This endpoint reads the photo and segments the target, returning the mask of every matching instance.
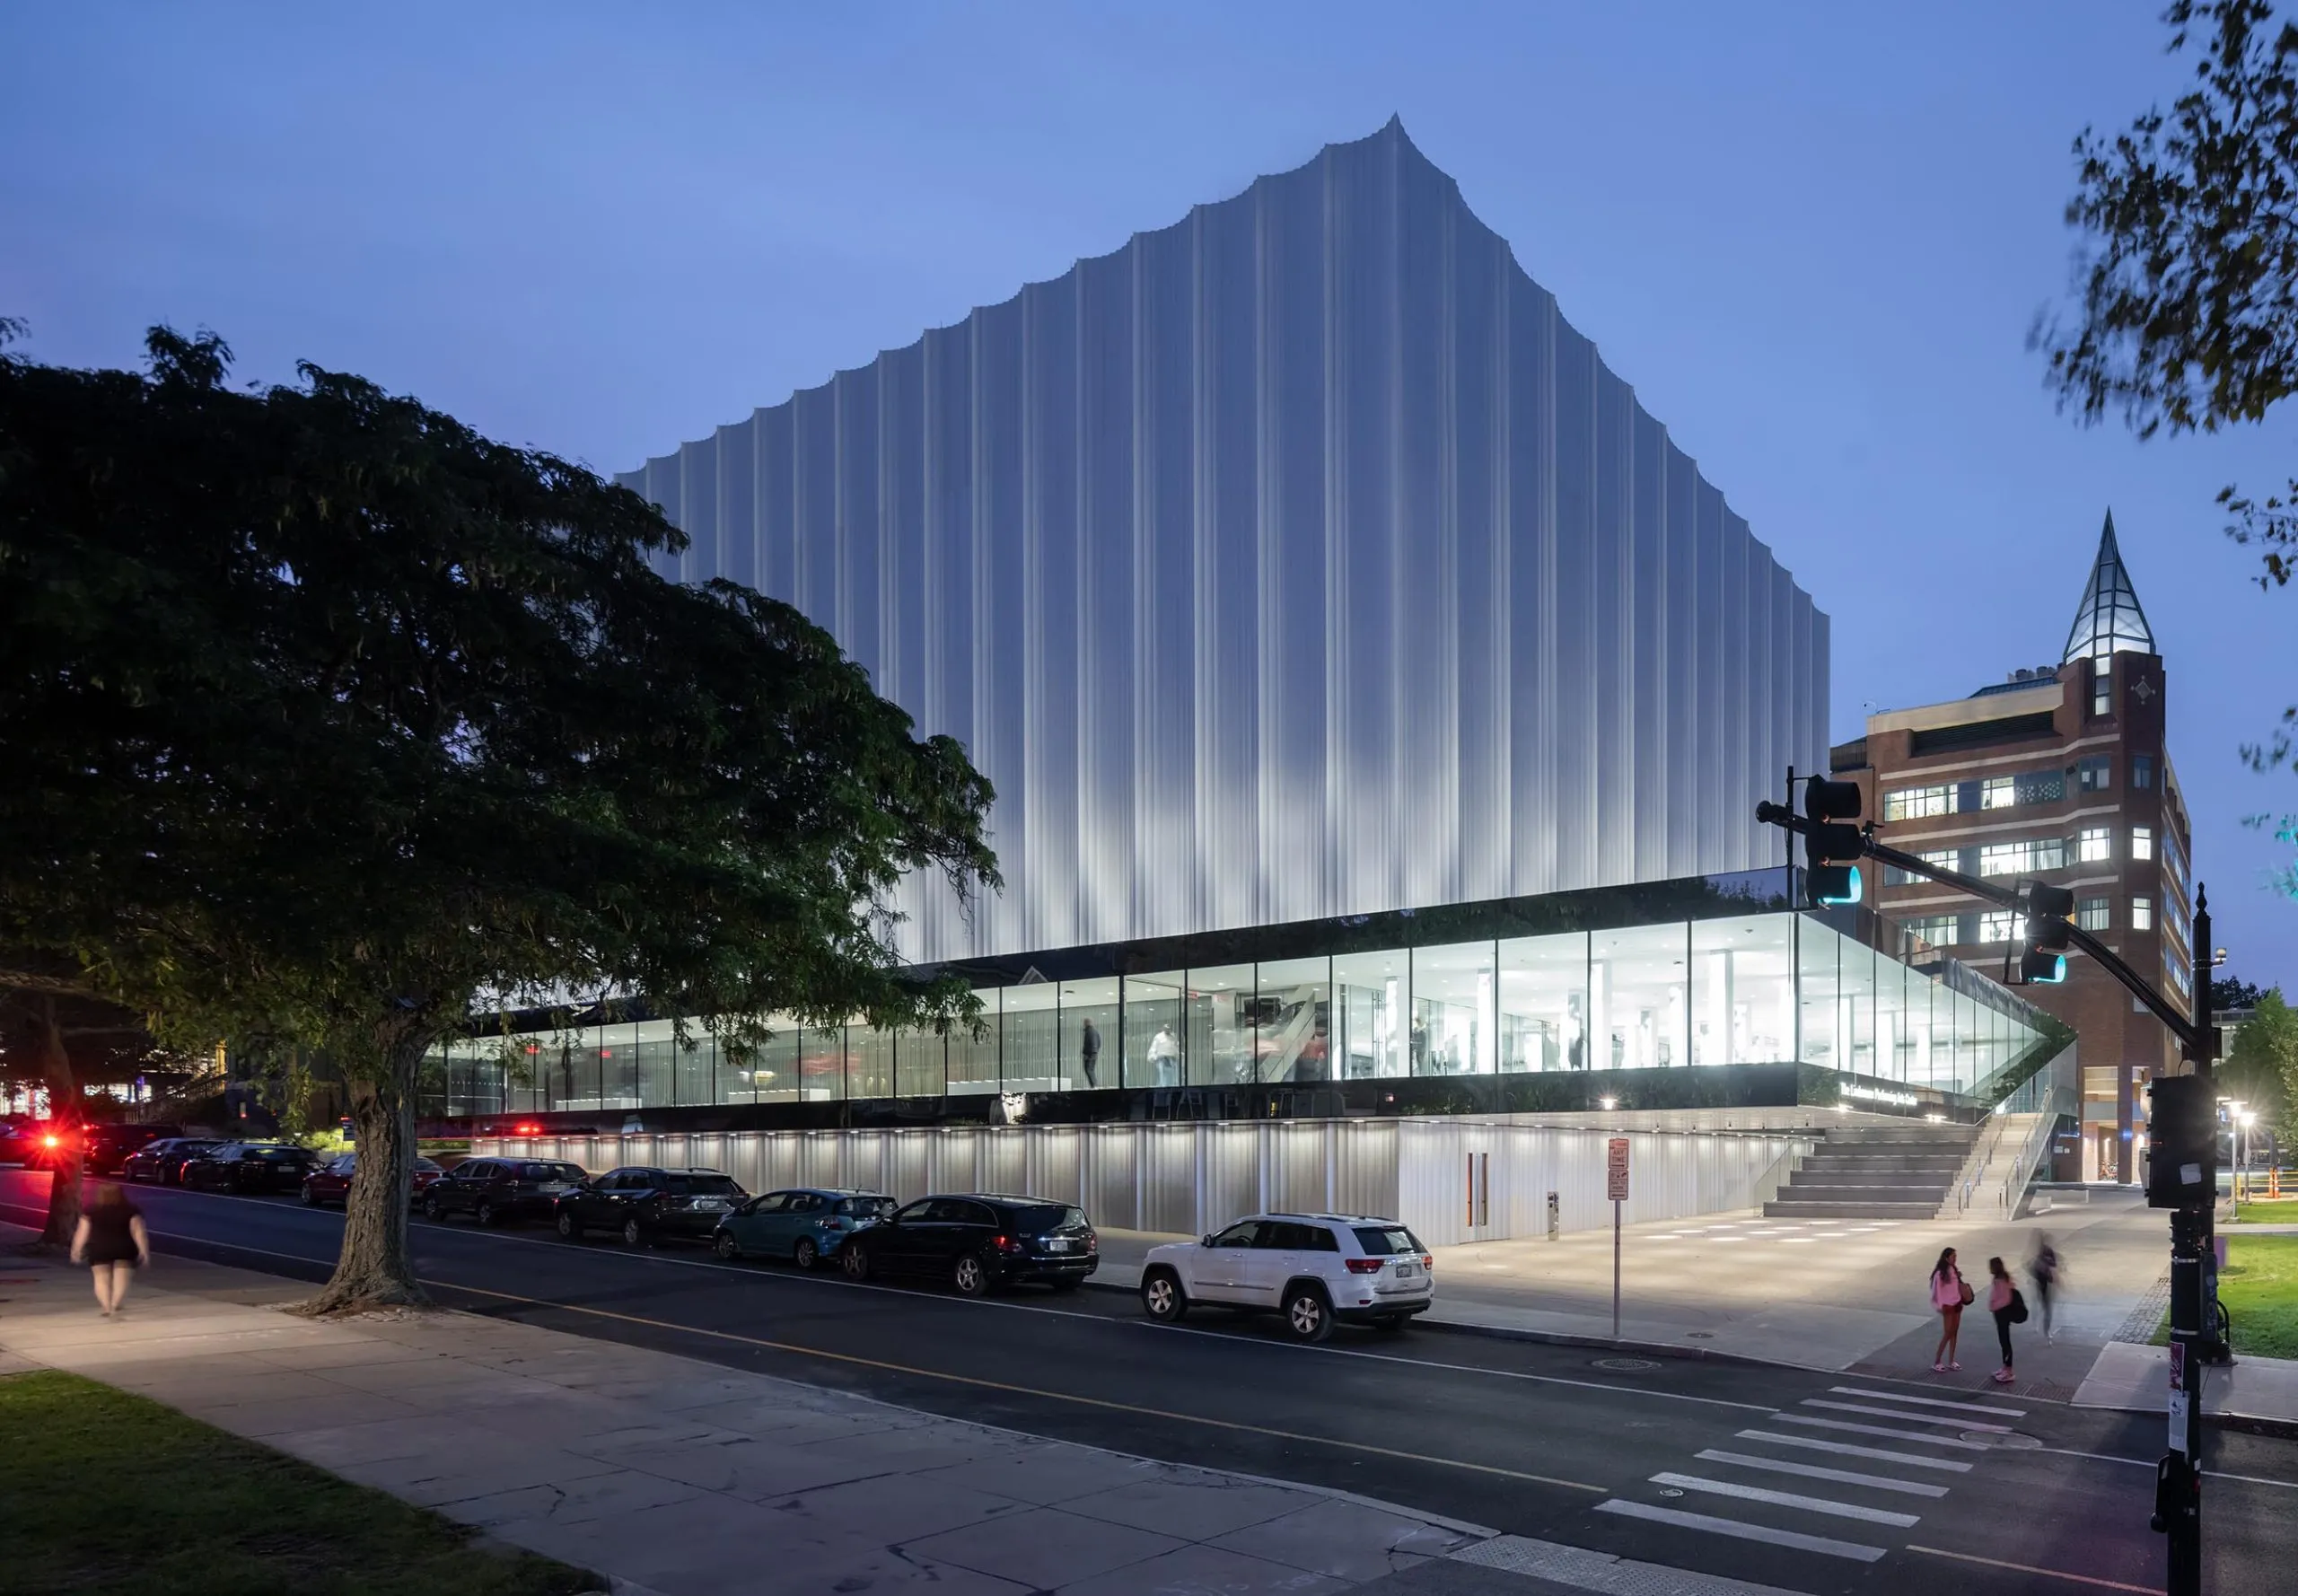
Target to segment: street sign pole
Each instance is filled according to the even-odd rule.
[[[1621,1264],[1622,1218],[1624,1204],[1628,1195],[1629,1161],[1629,1140],[1622,1136],[1609,1139],[1607,1153],[1607,1195],[1614,1208],[1614,1237],[1612,1314],[1612,1338],[1616,1343],[1620,1337]]]

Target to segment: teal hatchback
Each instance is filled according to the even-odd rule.
[[[785,1259],[806,1270],[836,1257],[851,1235],[886,1218],[897,1205],[884,1194],[849,1188],[791,1188],[769,1192],[747,1201],[718,1222],[712,1245],[717,1257],[729,1260],[749,1258]]]

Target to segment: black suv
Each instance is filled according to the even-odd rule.
[[[1098,1268],[1098,1238],[1082,1208],[1048,1199],[1009,1195],[931,1196],[903,1206],[889,1219],[854,1233],[838,1255],[847,1277],[861,1281],[878,1274],[944,1278],[961,1294],[978,1297],[997,1285],[1036,1281],[1063,1291],[1074,1289]]]
[[[627,1246],[645,1245],[666,1236],[708,1241],[721,1221],[748,1196],[731,1177],[715,1170],[631,1166],[614,1170],[559,1196],[555,1206],[556,1226],[561,1237],[579,1241],[587,1230],[598,1229],[618,1233]]]
[[[192,1189],[248,1193],[297,1190],[317,1161],[309,1150],[295,1144],[266,1143],[227,1143],[210,1148],[182,1165],[180,1179],[182,1185]]]
[[[492,1225],[503,1221],[548,1216],[558,1197],[588,1179],[581,1166],[564,1162],[517,1157],[484,1157],[467,1160],[431,1185],[424,1194],[423,1211],[430,1220],[440,1221],[454,1213],[469,1213],[482,1225]]]

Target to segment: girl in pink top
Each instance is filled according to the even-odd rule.
[[[1973,1294],[1964,1283],[1956,1264],[1956,1250],[1952,1247],[1943,1249],[1930,1277],[1931,1299],[1942,1320],[1942,1331],[1933,1366],[1934,1373],[1960,1370],[1961,1366],[1955,1359],[1962,1309]]]

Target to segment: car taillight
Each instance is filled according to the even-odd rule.
[[[1386,1259],[1375,1258],[1352,1258],[1344,1260],[1348,1272],[1358,1275],[1368,1275],[1378,1274],[1384,1266]]]
[[[1025,1250],[1022,1243],[1017,1239],[1007,1235],[1001,1234],[994,1238],[993,1244],[999,1251],[1006,1253],[1018,1253]]]
[[[1420,1260],[1423,1268],[1426,1270],[1433,1270],[1433,1255],[1423,1254]]]
[[[849,1223],[846,1218],[836,1215],[829,1215],[819,1222],[822,1228],[834,1231],[845,1230]]]

